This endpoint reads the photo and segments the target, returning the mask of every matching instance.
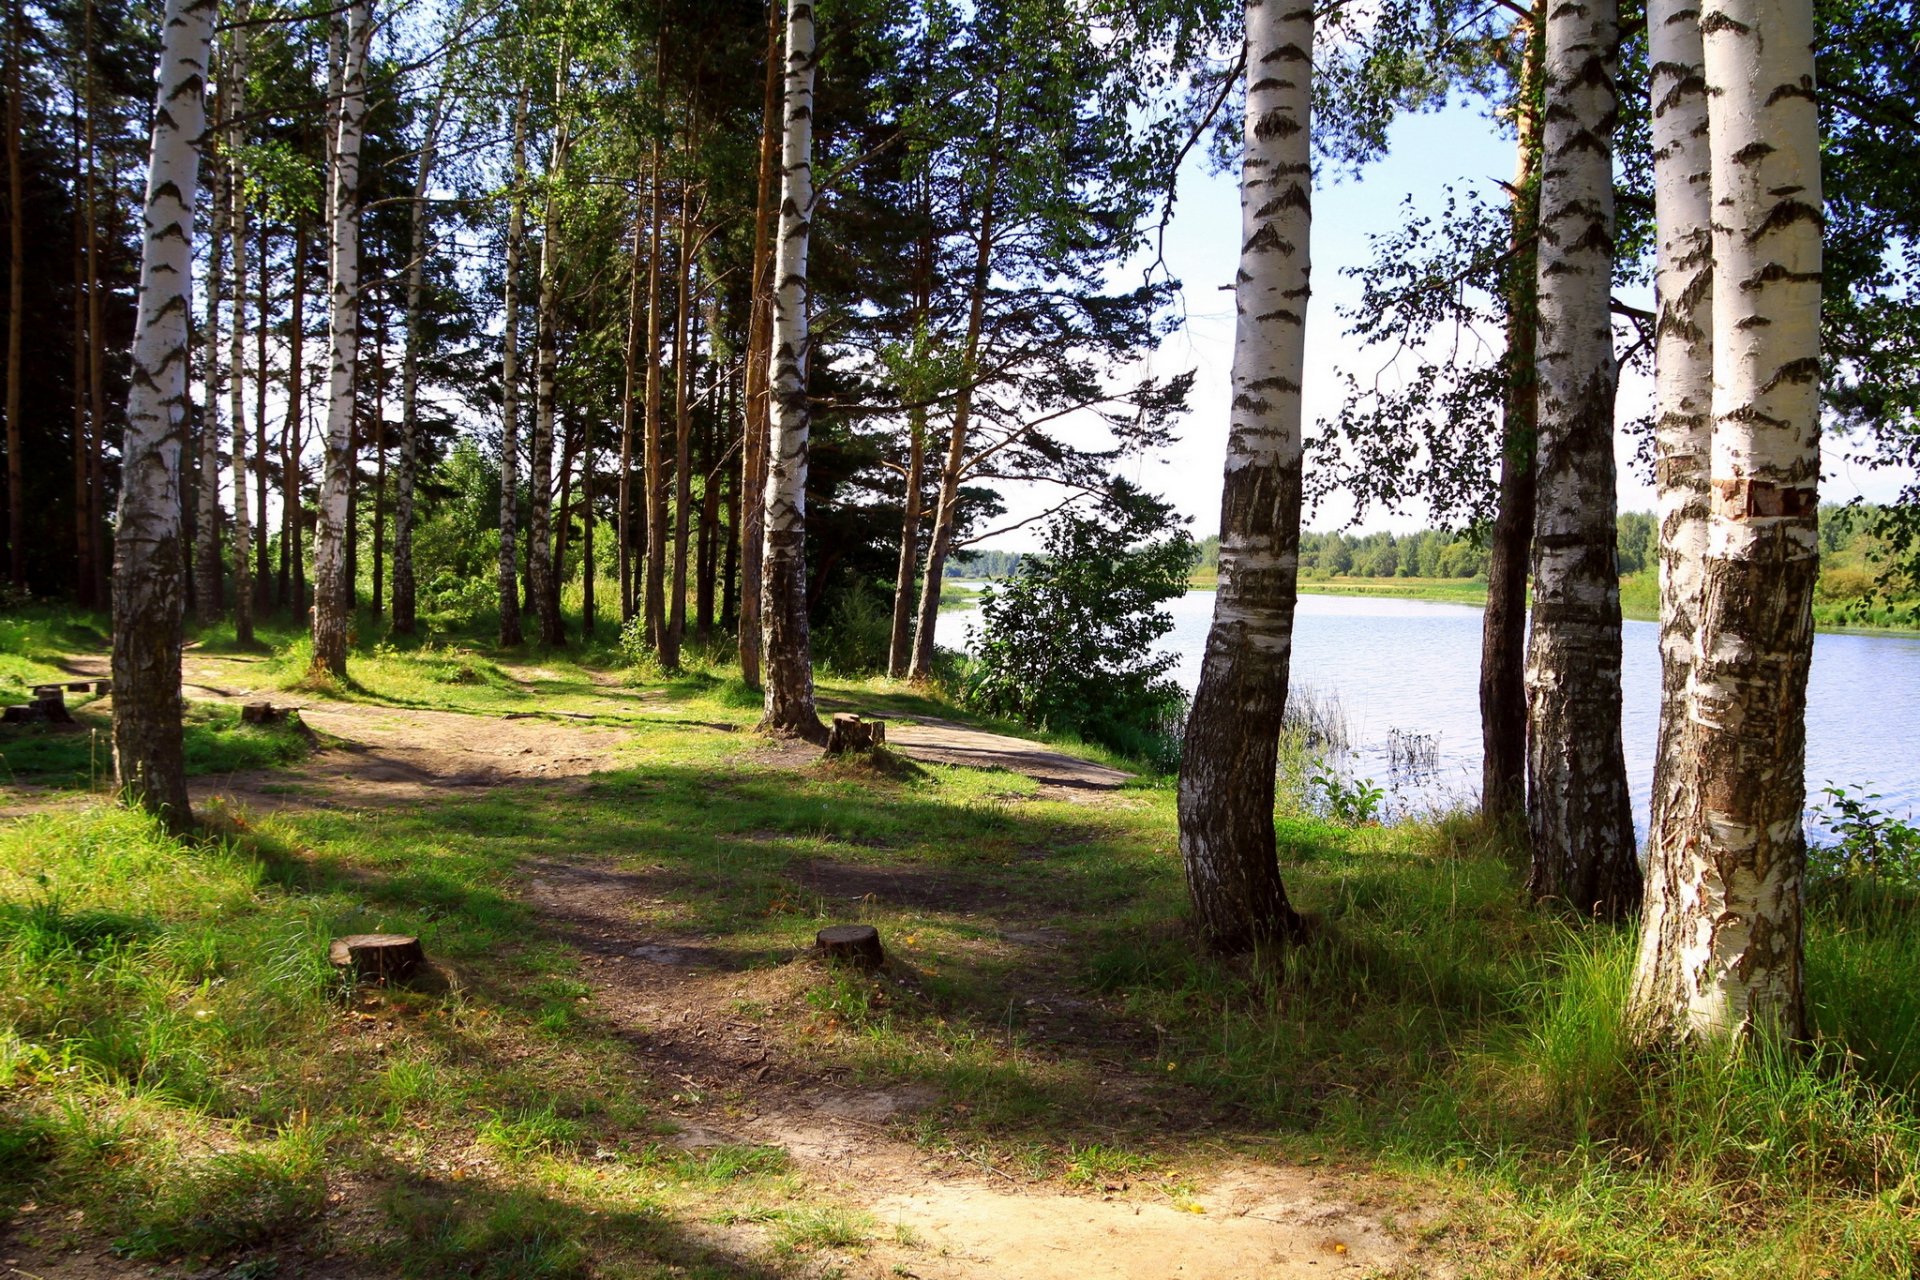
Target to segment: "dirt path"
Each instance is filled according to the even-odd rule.
[[[1085,800],[1122,786],[1131,776],[1124,771],[1061,753],[1024,739],[978,730],[955,722],[927,717],[892,720],[887,725],[888,745],[916,760],[981,768],[998,768],[1028,776],[1042,784],[1042,794],[1050,798]]]
[[[1302,1166],[1235,1161],[1209,1169],[1176,1197],[1150,1178],[1076,1193],[907,1139],[907,1121],[938,1100],[925,1086],[865,1087],[782,1043],[778,1029],[741,1011],[799,1006],[819,976],[811,959],[739,953],[699,937],[649,932],[636,922],[669,900],[651,874],[549,859],[527,864],[526,898],[551,932],[582,952],[594,1010],[649,1063],[657,1079],[674,1082],[675,1143],[691,1148],[740,1143],[782,1147],[813,1186],[872,1215],[878,1234],[868,1251],[825,1259],[847,1276],[933,1280],[1190,1280],[1449,1274],[1443,1267],[1410,1269],[1408,1248],[1387,1226],[1362,1177]],[[1116,1105],[1126,1105],[1125,1087],[1116,1082]]]

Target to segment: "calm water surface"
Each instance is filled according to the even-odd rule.
[[[1347,773],[1388,786],[1394,811],[1412,812],[1477,796],[1481,761],[1477,687],[1482,611],[1477,607],[1383,598],[1303,595],[1299,602],[1292,678],[1295,689],[1309,688],[1320,700],[1337,699],[1347,721],[1352,747],[1342,763]],[[1828,782],[1881,793],[1883,807],[1902,817],[1920,810],[1920,639],[1865,635],[1818,634],[1809,686],[1807,779],[1810,803]],[[1658,710],[1659,664],[1655,623],[1628,621],[1624,633],[1624,745],[1639,827],[1646,823]],[[1176,624],[1161,646],[1176,656],[1175,676],[1190,692],[1195,686],[1214,599],[1211,591],[1194,591],[1167,606]],[[1395,770],[1389,743],[1415,734],[1434,748],[1431,769]],[[957,644],[980,619],[977,609],[943,614],[940,627],[946,643]]]

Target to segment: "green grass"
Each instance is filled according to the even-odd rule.
[[[68,702],[76,723],[70,726],[38,725],[0,726],[0,781],[17,781],[64,788],[100,789],[112,776],[110,717],[89,708],[86,701]],[[269,725],[243,724],[238,706],[194,702],[184,717],[184,752],[189,776],[216,775],[292,764],[309,756],[312,746],[293,712],[288,719]]]
[[[1096,806],[1047,802],[1012,775],[934,766],[895,778],[854,767],[771,768],[747,734],[758,703],[716,666],[631,683],[604,655],[502,654],[472,641],[357,654],[343,697],[491,714],[525,710],[640,725],[621,767],[575,787],[528,786],[373,812],[210,813],[207,833],[181,841],[106,805],[0,825],[0,1207],[33,1242],[87,1237],[64,1214],[79,1209],[136,1259],[249,1262],[304,1240],[403,1275],[805,1275],[828,1254],[883,1247],[886,1237],[843,1190],[815,1183],[776,1147],[675,1147],[683,1124],[726,1128],[755,1095],[696,1088],[624,1037],[647,1028],[601,1000],[591,967],[524,898],[525,860],[604,860],[644,884],[630,904],[635,935],[698,939],[733,959],[741,989],[727,1013],[799,1068],[859,1089],[911,1090],[931,1103],[893,1128],[966,1171],[983,1164],[1069,1189],[1141,1184],[1186,1196],[1223,1157],[1320,1159],[1376,1171],[1440,1249],[1493,1277],[1876,1276],[1907,1273],[1920,1246],[1920,906],[1892,889],[1814,899],[1808,985],[1820,1042],[1810,1055],[1649,1063],[1623,1042],[1616,1021],[1632,951],[1626,932],[1576,927],[1525,909],[1506,845],[1466,820],[1347,830],[1288,807],[1277,828],[1289,889],[1317,926],[1311,943],[1283,954],[1218,962],[1191,946],[1169,786],[1146,777]],[[323,959],[329,937],[375,929],[417,933],[450,980],[445,989],[347,992]],[[896,964],[878,976],[787,963],[827,920],[875,922]],[[961,714],[904,685],[823,680],[822,698],[882,714]],[[750,1253],[715,1252],[707,1223],[745,1231]]]

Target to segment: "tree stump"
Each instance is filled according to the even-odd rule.
[[[63,699],[66,688],[64,684],[53,683],[34,686],[32,690],[33,699],[40,700],[51,698],[59,698]]]
[[[4,723],[39,723],[70,724],[74,722],[64,703],[64,687],[60,685],[41,685],[34,688],[32,701],[24,705],[8,707],[3,714]]]
[[[885,724],[879,720],[865,721],[859,714],[835,713],[826,747],[827,755],[838,755],[854,752],[868,751],[885,744]]]
[[[424,951],[418,937],[396,934],[360,934],[334,939],[330,946],[330,959],[334,966],[350,971],[357,980],[389,983],[405,980],[425,963]]]
[[[886,963],[886,956],[876,928],[870,925],[850,924],[831,926],[819,930],[816,936],[817,949],[830,961],[850,963],[858,968],[866,970],[877,969]]]
[[[263,701],[243,705],[241,718],[244,723],[260,725],[274,723],[285,718],[286,713],[285,709],[276,709],[271,702]]]
[[[46,718],[40,702],[34,702],[28,704],[10,705],[0,712],[0,723],[13,724],[21,724],[43,722]]]

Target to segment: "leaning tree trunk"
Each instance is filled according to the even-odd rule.
[[[1539,229],[1537,374],[1540,387],[1532,618],[1528,657],[1530,895],[1606,919],[1621,918],[1639,906],[1640,884],[1621,736],[1621,617],[1618,591],[1613,420],[1617,369],[1611,334],[1614,88],[1619,36],[1614,0],[1591,0],[1587,5],[1551,8],[1545,34],[1544,120]]]
[[[1689,819],[1688,803],[1698,784],[1687,736],[1688,692],[1701,605],[1708,530],[1713,376],[1712,195],[1703,40],[1696,6],[1676,0],[1653,0],[1648,9],[1651,116],[1656,217],[1655,440],[1659,514],[1661,698],[1648,842],[1648,869],[1634,1007],[1657,1010],[1686,980],[1668,970],[1684,961],[1676,931],[1692,927],[1684,912],[1676,913]]]
[[[409,259],[406,279],[407,313],[407,344],[403,359],[401,436],[396,477],[391,623],[396,634],[413,634],[416,623],[416,587],[413,549],[414,493],[418,451],[418,400],[419,354],[423,341],[424,267],[427,245],[428,191],[448,88],[444,79],[429,117],[416,169],[410,211]]]
[[[1180,845],[1199,930],[1209,947],[1228,953],[1297,936],[1301,925],[1287,898],[1278,867],[1273,815],[1277,754],[1287,691],[1296,592],[1302,481],[1302,382],[1304,375],[1304,321],[1309,292],[1311,55],[1315,26],[1311,9],[1274,0],[1247,0],[1246,15],[1248,79],[1241,195],[1242,245],[1236,291],[1237,323],[1232,375],[1232,410],[1223,491],[1219,589],[1186,736],[1178,793]]]
[[[216,8],[216,0],[167,0],[143,219],[143,244],[113,577],[113,737],[118,782],[127,801],[155,812],[174,830],[184,830],[192,822],[185,780],[180,696],[184,565],[178,486],[189,411],[189,296],[195,197],[198,189],[199,142],[205,131],[204,87]]]
[[[247,476],[247,432],[245,401],[245,342],[246,336],[248,204],[243,162],[245,97],[249,47],[247,16],[250,11],[250,0],[241,0],[235,7],[235,23],[231,32],[227,115],[228,191],[232,207],[228,223],[233,273],[229,360],[230,421],[232,433],[233,520],[232,543],[235,642],[243,646],[253,643],[252,537]]]
[[[787,25],[780,221],[774,272],[774,299],[769,376],[771,407],[767,480],[764,499],[765,541],[762,573],[765,679],[763,728],[824,741],[825,731],[814,706],[805,569],[805,505],[809,447],[808,362],[808,248],[814,200],[811,172],[813,87],[816,59],[812,4],[805,0],[790,0]]]
[[[1517,139],[1516,171],[1510,197],[1509,226],[1510,253],[1505,286],[1506,361],[1498,503],[1490,539],[1479,690],[1483,744],[1482,814],[1500,824],[1516,824],[1525,817],[1527,707],[1525,672],[1528,572],[1535,514],[1534,456],[1537,442],[1537,389],[1536,372],[1538,165],[1542,122],[1534,99],[1540,82],[1546,0],[1536,0],[1526,31],[1514,98]]]
[[[1811,5],[1805,1],[1711,0],[1702,12],[1704,82],[1710,125],[1713,380],[1708,529],[1700,576],[1699,612],[1680,752],[1688,762],[1662,807],[1673,836],[1655,843],[1649,898],[1660,898],[1635,977],[1633,1016],[1644,1036],[1668,1041],[1803,1035],[1804,693],[1812,651],[1811,601],[1817,566],[1819,320],[1822,217]]]
[[[209,155],[211,228],[205,277],[204,392],[200,420],[199,455],[200,486],[196,534],[195,614],[202,626],[214,623],[220,615],[224,569],[220,557],[219,434],[221,392],[220,371],[220,304],[223,287],[225,234],[229,210],[223,180],[224,168],[217,153]]]
[[[365,71],[371,32],[370,0],[352,0],[347,9],[347,32],[331,190],[332,259],[330,321],[331,362],[324,466],[315,551],[315,583],[313,613],[313,669],[343,677],[346,672],[350,594],[346,576],[350,471],[353,466],[354,373],[358,358],[359,302],[359,196],[362,140],[366,110]]]
[[[750,688],[761,687],[762,562],[764,553],[764,498],[768,459],[770,342],[772,317],[771,238],[777,214],[774,204],[780,89],[779,58],[779,5],[768,3],[762,113],[746,363],[746,410],[743,422],[739,561],[738,644],[743,682]]]
[[[517,647],[523,640],[520,613],[520,594],[516,561],[517,525],[517,480],[519,411],[518,329],[520,312],[518,287],[525,230],[524,188],[526,179],[525,144],[529,89],[523,82],[515,108],[512,167],[512,190],[505,251],[504,309],[505,317],[502,353],[502,403],[501,488],[497,578],[500,645]]]

